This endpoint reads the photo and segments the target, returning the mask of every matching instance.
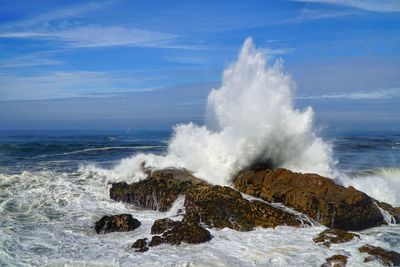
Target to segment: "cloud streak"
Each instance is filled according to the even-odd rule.
[[[387,89],[380,89],[365,91],[361,91],[346,93],[338,93],[318,95],[300,96],[297,97],[297,99],[311,100],[328,99],[342,99],[357,100],[380,99],[389,99],[396,98],[400,97],[400,88],[389,88]]]
[[[106,27],[98,25],[89,25],[58,31],[49,31],[45,32],[41,31],[32,31],[6,32],[0,33],[0,38],[16,38],[39,39],[52,40],[65,43],[69,47],[75,48],[96,47],[127,46],[153,46],[165,46],[174,40],[177,36],[173,34],[136,29],[113,26]]]
[[[343,6],[369,11],[378,12],[400,12],[400,1],[396,0],[294,0],[292,1],[301,2],[312,3],[323,4],[327,4]]]

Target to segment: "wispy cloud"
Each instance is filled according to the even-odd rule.
[[[59,31],[30,31],[8,32],[0,33],[0,38],[17,38],[40,39],[45,39],[59,41],[67,44],[67,46],[76,48],[89,47],[129,46],[165,46],[174,39],[176,35],[167,33],[150,31],[138,29],[125,28],[121,27],[113,26],[106,27],[98,25],[90,25],[88,26],[82,26]]]
[[[400,0],[294,0],[292,1],[301,2],[314,3],[327,4],[338,5],[350,7],[368,11],[383,12],[400,12]]]
[[[302,8],[299,16],[286,20],[285,23],[300,23],[308,21],[317,20],[328,19],[342,17],[357,14],[353,11],[333,10],[324,9],[320,9]]]
[[[0,69],[19,68],[37,66],[42,66],[55,65],[64,64],[61,61],[49,58],[45,56],[45,53],[32,53],[34,54],[23,55],[8,59],[0,60]]]
[[[361,91],[345,93],[337,93],[318,95],[298,96],[297,99],[313,100],[324,99],[344,99],[357,100],[380,99],[387,99],[396,98],[400,97],[400,88],[389,88],[385,89],[378,89],[365,91]]]
[[[8,85],[0,87],[0,101],[19,100],[32,100],[58,98],[64,98],[90,96],[96,94],[116,92],[114,93],[131,92],[138,90],[148,89],[147,82],[155,81],[160,78],[155,76],[150,77],[146,77],[132,73],[110,72],[78,71],[72,72],[54,72],[45,74],[33,75],[24,75],[0,74],[0,84]]]
[[[53,9],[49,11],[31,17],[16,21],[11,21],[7,23],[1,25],[1,29],[19,29],[37,27],[44,27],[46,28],[55,25],[49,25],[53,22],[58,21],[62,21],[63,26],[69,23],[64,20],[66,19],[76,17],[83,15],[89,12],[97,11],[105,8],[117,1],[100,1],[96,2],[88,2],[83,4],[72,6],[65,6],[61,8],[57,9]]]

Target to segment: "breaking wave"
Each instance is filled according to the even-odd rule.
[[[363,192],[380,201],[386,202],[396,207],[400,206],[400,168],[378,168],[376,169],[358,172],[351,175],[342,179],[343,185],[348,186],[352,186],[357,189]]]
[[[252,40],[248,38],[245,42],[239,54],[237,61],[225,70],[223,74],[222,84],[220,88],[212,90],[208,97],[208,112],[212,122],[205,126],[199,126],[192,123],[176,125],[165,155],[141,154],[125,159],[113,170],[116,175],[126,178],[131,177],[141,178],[141,170],[140,165],[144,160],[146,165],[157,168],[170,167],[183,167],[192,171],[198,176],[205,179],[214,184],[229,184],[231,176],[237,171],[253,164],[260,164],[272,167],[283,167],[302,172],[313,172],[329,176],[332,172],[332,146],[317,136],[313,126],[313,111],[310,107],[303,110],[294,109],[292,92],[295,86],[294,82],[290,76],[284,73],[282,64],[279,60],[270,66],[263,54],[254,48]]]

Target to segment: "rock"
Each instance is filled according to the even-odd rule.
[[[325,263],[320,266],[322,267],[345,267],[347,263],[347,259],[348,257],[343,255],[337,254],[332,256],[328,258],[327,258]]]
[[[394,218],[395,222],[391,222],[394,223],[400,223],[400,207],[398,207],[396,208],[391,206],[390,204],[383,202],[376,201],[377,205],[381,208],[386,211]]]
[[[148,250],[149,249],[147,245],[148,245],[147,238],[142,238],[144,239],[139,239],[135,241],[135,242],[132,246],[132,248],[135,248],[135,252],[144,252]]]
[[[155,246],[160,244],[165,243],[176,245],[180,245],[183,242],[191,244],[196,244],[206,242],[211,240],[211,235],[209,231],[201,226],[197,223],[179,222],[173,226],[174,227],[166,231],[160,236],[154,236],[148,246]]]
[[[118,231],[121,232],[131,231],[136,229],[137,228],[141,225],[140,221],[139,221],[131,216],[133,215],[127,214],[122,214],[118,215],[108,216],[103,216],[100,220],[95,223],[95,229],[97,233],[97,234],[102,233],[106,233]]]
[[[201,224],[185,221],[180,222],[178,221],[172,221],[172,222],[168,219],[162,219],[156,221],[153,225],[162,225],[162,227],[166,226],[170,229],[165,230],[161,235],[157,235],[153,236],[150,242],[147,242],[147,238],[143,239],[138,239],[131,247],[136,248],[135,252],[142,252],[147,251],[151,247],[157,246],[161,244],[166,244],[179,245],[183,242],[191,244],[196,244],[206,242],[211,240],[211,235],[209,231],[200,225]]]
[[[172,205],[179,195],[185,194],[186,190],[199,183],[203,183],[205,182],[193,176],[189,171],[183,169],[167,168],[169,169],[157,170],[151,172],[148,178],[135,183],[129,184],[123,182],[117,183],[113,183],[110,192],[110,196],[113,200],[131,203],[139,207],[162,211],[167,211]]]
[[[400,254],[394,251],[389,251],[382,248],[369,245],[366,245],[359,248],[359,251],[363,253],[367,253],[371,256],[366,257],[363,262],[368,262],[377,260],[378,261],[382,264],[386,266],[400,266]]]
[[[168,218],[163,218],[165,219],[159,219],[154,222],[151,228],[151,234],[161,234],[168,230],[169,230],[181,223],[179,221],[175,221]]]
[[[187,190],[184,204],[186,211],[184,218],[185,221],[194,222],[199,222],[213,228],[223,228],[228,227],[240,231],[248,231],[257,226],[266,227],[275,227],[279,225],[301,226],[301,222],[297,216],[283,211],[260,201],[251,201],[247,200],[237,191],[229,187],[218,186],[214,186],[207,184],[200,184]]]
[[[315,238],[312,240],[316,243],[318,243],[328,247],[332,244],[344,243],[350,241],[355,238],[359,238],[359,235],[342,230],[338,229],[327,229],[322,232]]]
[[[234,179],[234,185],[236,189],[247,194],[264,199],[269,202],[279,202],[285,205],[293,208],[309,216],[320,223],[331,228],[337,228],[345,230],[361,230],[380,225],[384,223],[384,219],[373,199],[361,192],[351,187],[346,188],[342,186],[335,184],[333,180],[314,174],[307,174],[295,173],[285,169],[270,170],[268,169],[258,171],[246,170],[239,173]]]

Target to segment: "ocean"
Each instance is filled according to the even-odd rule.
[[[400,225],[387,225],[362,231],[360,239],[343,244],[334,245],[329,249],[316,244],[311,240],[325,228],[319,225],[303,228],[295,228],[282,226],[275,229],[259,229],[249,232],[239,232],[229,229],[210,229],[213,239],[209,242],[197,245],[183,244],[179,246],[163,245],[151,249],[145,253],[137,253],[130,247],[136,239],[148,236],[153,220],[174,215],[183,204],[183,198],[177,200],[170,212],[160,212],[140,209],[132,205],[113,201],[109,197],[109,182],[124,179],[116,174],[123,163],[139,154],[167,155],[172,131],[145,131],[133,130],[129,132],[63,131],[0,131],[0,266],[320,266],[327,257],[338,253],[349,255],[348,266],[365,266],[364,257],[358,251],[358,247],[365,244],[376,245],[400,252]],[[332,145],[336,172],[347,179],[340,180],[345,184],[350,184],[378,199],[400,206],[400,133],[390,132],[344,132],[327,135],[324,139]],[[142,222],[142,226],[131,232],[96,235],[93,226],[103,215],[129,213]]]

